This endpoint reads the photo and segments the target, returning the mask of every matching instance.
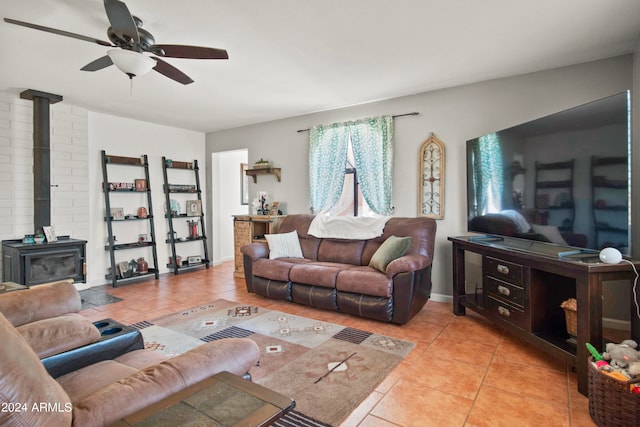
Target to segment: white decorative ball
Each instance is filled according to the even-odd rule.
[[[622,256],[620,251],[612,247],[608,247],[601,250],[599,256],[600,260],[605,263],[610,264],[618,264],[622,260]]]

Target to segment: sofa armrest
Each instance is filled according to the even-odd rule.
[[[255,365],[260,355],[260,350],[256,343],[249,339],[235,338],[228,338],[207,343],[159,364],[147,368],[104,388],[74,404],[73,416],[75,425],[107,425],[148,406],[222,371],[227,371],[237,375],[242,375]]]
[[[386,274],[388,278],[393,278],[397,274],[407,272],[417,271],[425,268],[432,263],[431,262],[430,258],[426,256],[417,254],[408,254],[396,259],[389,263],[386,269]]]
[[[192,385],[222,371],[227,371],[237,375],[243,375],[256,365],[260,357],[260,350],[258,346],[253,340],[238,338],[228,338],[213,342],[217,345],[203,345],[163,362],[178,371],[186,386]]]
[[[64,314],[80,312],[81,306],[81,298],[79,293],[74,284],[72,279],[69,279],[35,286],[28,289],[11,292],[0,295],[0,310],[13,326],[19,326],[40,320],[59,316]]]
[[[241,247],[241,252],[245,255],[249,256],[254,261],[261,258],[269,258],[269,248],[267,243],[261,242],[256,242],[258,243],[253,243],[245,245]]]

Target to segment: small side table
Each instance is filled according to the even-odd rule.
[[[290,398],[228,372],[221,372],[203,381],[185,389],[122,419],[111,426],[115,427],[136,426],[171,427],[184,424],[232,426],[243,427],[268,426],[295,407],[295,401]]]

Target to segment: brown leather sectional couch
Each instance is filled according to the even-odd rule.
[[[303,258],[283,258],[269,259],[269,247],[267,243],[253,243],[242,247],[247,291],[269,298],[291,301],[311,306],[404,325],[420,311],[430,297],[431,289],[431,271],[436,230],[436,221],[429,218],[409,218],[393,217],[388,220],[381,236],[366,240],[320,238],[307,234],[314,215],[296,214],[283,219],[278,233],[297,231]],[[411,243],[405,255],[389,263],[384,272],[369,266],[370,259],[383,242],[391,236],[412,237]]]
[[[109,343],[117,340],[101,341],[98,329],[87,319],[78,314],[80,307],[80,297],[72,282],[61,282],[0,295],[0,401],[4,405],[0,413],[0,426],[105,426],[223,371],[243,376],[257,363],[260,353],[257,344],[249,339],[229,338],[206,343],[180,355],[170,358],[156,351],[140,349],[133,350],[128,346],[120,347],[114,355]],[[58,356],[63,357],[81,349],[86,357],[64,359],[64,374],[54,378],[45,368],[43,361]],[[100,361],[95,362],[96,354],[101,354]],[[99,352],[91,351],[96,346]]]

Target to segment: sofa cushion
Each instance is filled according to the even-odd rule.
[[[399,237],[392,235],[387,238],[379,247],[370,260],[369,266],[374,268],[382,272],[385,272],[388,264],[392,261],[404,255],[407,251],[412,241],[412,237]]]
[[[288,233],[272,234],[266,234],[265,237],[268,243],[269,249],[269,259],[288,258],[303,258],[298,236],[297,231],[293,231]]]
[[[101,338],[100,333],[93,323],[83,316],[77,313],[68,313],[68,314],[41,320],[23,325],[16,328],[23,336],[38,356],[41,359],[96,342]]]
[[[294,283],[291,287],[291,291],[292,301],[313,307],[336,311],[338,310],[337,299],[337,292],[335,288],[330,288]]]
[[[252,272],[254,276],[285,282],[289,282],[289,273],[292,267],[298,264],[308,263],[309,260],[302,258],[281,258],[273,260],[262,258],[255,261],[252,266]]]
[[[56,379],[62,386],[74,403],[78,402],[101,389],[110,385],[135,373],[168,360],[170,357],[158,351],[146,350],[135,350],[111,360],[102,361],[85,367],[61,376]]]
[[[339,263],[357,265],[362,265],[362,253],[365,243],[363,240],[350,240],[328,239],[322,239],[318,249],[318,261]]]
[[[392,296],[393,282],[387,275],[369,266],[360,266],[339,272],[336,281],[336,289],[340,291],[366,295],[384,297],[388,298]]]
[[[392,235],[399,236],[408,236],[412,237],[412,242],[406,254],[416,254],[426,256],[431,264],[433,259],[437,222],[431,218],[420,217],[414,218],[391,218],[387,223],[384,230],[383,238],[385,239]]]
[[[388,298],[365,295],[359,293],[355,294],[344,292],[338,292],[336,299],[341,312],[348,313],[359,316],[388,322],[392,321],[394,313],[394,304],[392,298]]]
[[[330,288],[335,288],[336,284],[336,278],[341,271],[354,267],[353,265],[337,263],[321,262],[313,262],[305,264],[299,264],[292,267],[289,274],[291,282]]]
[[[312,260],[317,260],[318,247],[322,239],[320,239],[308,234],[308,230],[315,215],[305,214],[286,215],[280,225],[279,232],[282,233],[290,232],[295,230],[298,234],[301,247],[304,258]]]
[[[300,237],[300,243],[303,254],[304,257],[311,260],[316,261],[318,260],[318,252],[319,246],[322,240],[309,235],[308,237]]]
[[[37,356],[26,341],[0,312],[0,402],[24,405],[19,408],[26,410],[0,411],[0,425],[17,426],[70,426],[72,422],[72,406],[69,398],[62,388],[47,372]],[[41,402],[59,408],[59,410],[38,411],[33,409],[33,405],[39,405]]]
[[[80,401],[94,393],[120,380],[128,377],[139,371],[138,369],[112,360],[105,360],[71,372],[57,378],[56,380],[66,392],[74,404]]]
[[[128,352],[114,359],[115,361],[132,367],[141,370],[169,359],[169,356],[159,351],[152,351],[141,349]]]
[[[268,298],[289,301],[291,300],[291,281],[283,281],[270,279],[254,276],[252,280],[253,282],[253,290],[256,294],[264,296]]]

